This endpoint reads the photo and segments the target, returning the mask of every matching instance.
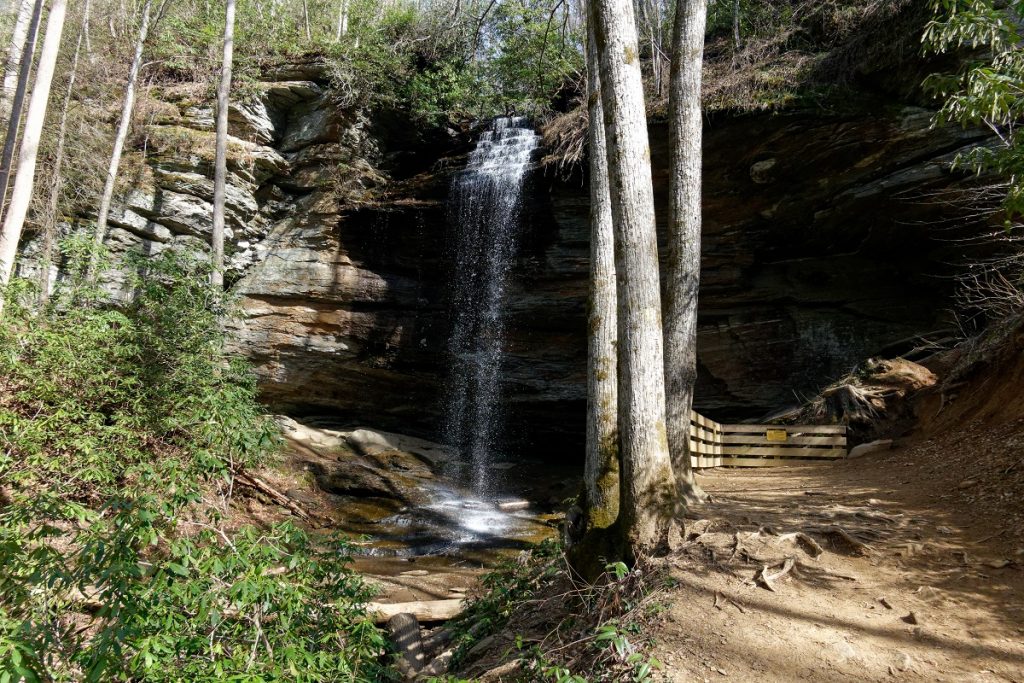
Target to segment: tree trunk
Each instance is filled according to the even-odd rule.
[[[647,17],[650,51],[651,49],[651,60],[652,74],[656,93],[660,97],[662,90],[662,81],[661,48],[658,39],[661,18],[660,9],[656,3],[651,0],[647,0],[647,7],[646,11]]]
[[[226,21],[224,35],[221,77],[217,92],[216,151],[214,181],[212,249],[214,262],[211,277],[211,285],[216,292],[223,291],[225,212],[226,183],[227,173],[226,165],[227,151],[228,115],[233,53],[233,39],[235,15],[235,0],[226,0]]]
[[[0,233],[0,287],[6,286],[10,279],[17,249],[32,194],[37,154],[47,107],[52,79],[60,46],[66,9],[66,0],[53,0],[48,17],[46,32],[26,119],[26,125],[20,149],[19,163],[12,194],[12,200]],[[2,314],[4,299],[0,296],[0,314]]]
[[[598,59],[592,26],[588,26],[586,51],[589,126],[588,130],[591,209],[590,301],[588,347],[588,395],[585,472],[585,508],[586,530],[611,527],[618,515],[619,499],[619,474],[617,421],[616,298],[613,227],[608,179],[608,165],[603,116]]]
[[[602,102],[607,140],[610,189],[615,238],[615,263],[617,287],[619,441],[621,466],[619,528],[629,556],[658,549],[664,543],[678,509],[665,427],[665,404],[659,272],[648,134],[632,0],[594,0],[592,7],[600,68]]]
[[[703,54],[707,0],[678,0],[674,25],[674,40],[669,92],[670,144],[670,177],[665,322],[664,334],[666,401],[668,437],[676,483],[681,497],[691,504],[707,498],[696,482],[691,468],[689,440],[693,394],[696,377],[697,307],[700,276],[702,196],[702,124],[701,93]]]
[[[123,99],[120,121],[115,136],[114,144],[103,191],[100,201],[94,235],[93,244],[87,275],[89,280],[95,279],[100,253],[105,235],[107,222],[124,145],[130,126],[134,107],[136,83],[141,66],[144,46],[148,34],[149,22],[153,0],[146,0],[143,10],[132,63],[130,69]]]
[[[18,137],[33,60],[44,0],[36,0],[24,43],[20,60],[18,78],[10,112],[9,121],[0,164],[0,216],[4,214]]]
[[[740,0],[734,0],[733,13],[733,28],[734,50],[734,60],[736,55],[739,51],[741,42],[740,25],[741,7]]]
[[[340,0],[336,37],[336,42],[341,40],[341,38],[347,34],[348,28],[348,18],[349,4],[348,0]]]
[[[311,42],[312,38],[310,20],[308,6],[308,0],[302,0],[302,9],[304,26],[307,42]]]
[[[5,119],[9,117],[12,103],[17,85],[23,49],[27,38],[34,7],[33,0],[21,0],[7,53],[7,57],[2,89],[0,93],[0,119]]]
[[[49,201],[43,219],[42,229],[43,241],[39,262],[39,274],[40,306],[45,306],[49,298],[50,290],[50,272],[55,236],[60,193],[63,184],[61,175],[64,158],[64,151],[69,107],[74,88],[82,45],[87,34],[91,0],[85,0],[83,11],[82,25],[73,56],[58,127],[56,147],[50,185]]]

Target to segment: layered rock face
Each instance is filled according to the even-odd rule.
[[[323,90],[323,74],[313,68],[293,70],[261,85],[254,103],[233,106],[228,219],[232,290],[239,295],[243,316],[230,324],[234,347],[255,361],[265,401],[277,412],[331,415],[340,422],[365,423],[406,433],[435,437],[446,390],[448,293],[452,262],[445,204],[451,172],[459,168],[470,140],[442,131],[419,131],[399,117],[353,113],[337,106]],[[867,356],[908,350],[919,337],[941,335],[948,324],[950,264],[963,259],[951,238],[971,228],[932,194],[964,181],[949,168],[956,151],[980,138],[978,133],[930,126],[930,113],[919,108],[864,106],[862,115],[770,114],[715,118],[707,126],[705,142],[705,219],[699,340],[700,378],[695,406],[717,420],[755,417],[795,404]],[[583,179],[562,179],[538,169],[531,182],[522,242],[507,302],[509,348],[504,373],[510,420],[505,438],[514,452],[582,457],[585,392],[585,351],[589,205]],[[210,232],[213,117],[209,109],[169,97],[168,111],[153,128],[150,164],[114,212],[108,243],[114,250],[152,253],[179,244],[203,244]],[[658,209],[667,205],[667,128],[656,120],[650,127]]]

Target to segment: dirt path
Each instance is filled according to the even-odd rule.
[[[1019,521],[1020,499],[1006,500],[1000,509],[972,504],[976,484],[937,441],[920,444],[833,465],[711,471],[700,480],[716,501],[701,513],[711,521],[696,523],[686,551],[671,560],[677,587],[665,595],[671,601],[653,634],[655,653],[664,663],[667,681],[879,681],[902,680],[957,681],[1024,681],[1024,548]],[[795,570],[773,582],[774,592],[754,580],[763,560],[773,564],[768,575],[779,571],[786,556],[797,559]],[[779,534],[807,531],[825,550],[815,559],[813,548]],[[836,526],[847,533],[853,544],[835,530]]]

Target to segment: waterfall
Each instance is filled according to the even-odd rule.
[[[449,341],[450,370],[444,429],[445,440],[460,451],[463,461],[468,467],[468,482],[478,494],[488,493],[491,485],[489,463],[494,454],[503,421],[500,384],[505,338],[502,304],[519,237],[522,191],[540,138],[522,117],[497,118],[489,129],[483,133],[464,170],[453,181],[448,204],[449,220],[454,231],[454,265],[452,289],[452,326]]]

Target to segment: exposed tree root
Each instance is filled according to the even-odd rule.
[[[792,558],[786,558],[782,564],[782,568],[778,571],[773,573],[769,572],[770,567],[767,565],[763,565],[755,576],[755,582],[773,592],[777,590],[773,583],[780,579],[792,571],[795,565],[795,560]]]

